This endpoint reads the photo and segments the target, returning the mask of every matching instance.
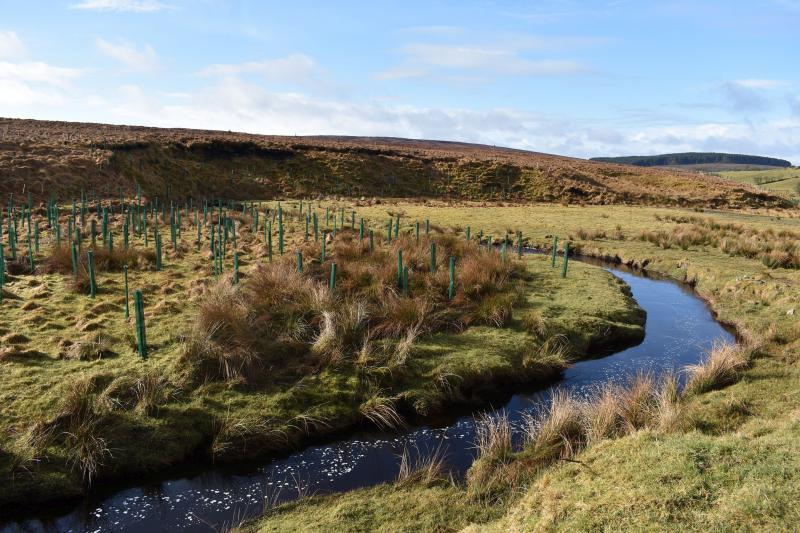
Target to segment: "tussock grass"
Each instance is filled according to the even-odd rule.
[[[332,293],[328,287],[328,266],[310,260],[302,275],[287,257],[256,267],[239,286],[223,280],[206,292],[199,304],[198,317],[177,367],[195,380],[242,380],[255,383],[270,359],[314,357],[314,367],[319,368],[358,358],[366,339],[394,342],[394,364],[403,367],[418,334],[452,328],[459,329],[471,324],[488,324],[498,327],[508,324],[517,298],[512,280],[522,277],[525,268],[513,260],[502,261],[499,255],[446,232],[417,242],[406,234],[369,253],[365,243],[355,240],[352,230],[342,230],[328,253],[337,264],[341,285]],[[459,258],[458,276],[459,297],[452,301],[446,300],[447,272],[443,263],[437,273],[429,273],[429,244],[436,241],[443,259],[453,254]],[[411,269],[409,295],[401,295],[397,282],[397,254],[401,250],[406,266]],[[305,248],[311,257],[320,252],[309,243]]]
[[[585,445],[585,427],[582,420],[584,414],[582,403],[578,400],[562,390],[558,390],[551,397],[549,407],[544,415],[526,417],[526,422],[527,452],[531,454],[536,461],[546,463],[559,458],[570,458]]]
[[[91,376],[85,376],[72,382],[65,390],[57,417],[49,423],[52,427],[60,430],[68,456],[67,463],[77,470],[86,484],[90,485],[101,469],[105,465],[104,461],[112,455],[107,440],[101,436],[102,432],[102,416],[98,413],[94,396],[95,382]]]
[[[397,486],[402,487],[412,485],[429,485],[444,478],[445,472],[445,468],[446,450],[441,443],[434,449],[426,453],[422,453],[417,447],[413,453],[407,446],[400,456],[400,466],[396,481]]]
[[[692,247],[712,246],[728,255],[760,260],[768,268],[800,268],[800,233],[788,230],[776,231],[771,228],[760,230],[742,224],[730,222],[720,222],[710,218],[691,216],[679,216],[669,215],[662,220],[677,223],[676,227],[670,230],[642,230],[639,236],[641,240],[655,244],[666,250],[675,247],[686,250]]]
[[[751,364],[752,349],[746,346],[731,344],[719,344],[713,348],[701,363],[688,366],[686,370],[689,377],[686,386],[687,391],[695,393],[702,393],[729,385],[737,381],[744,370]]]
[[[393,430],[404,427],[406,424],[403,418],[396,410],[395,402],[391,399],[374,394],[371,398],[360,405],[359,410],[364,417],[378,427],[382,429]]]

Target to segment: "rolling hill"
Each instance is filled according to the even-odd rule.
[[[724,207],[787,207],[787,200],[751,186],[731,182],[718,177],[576,159],[527,151],[455,142],[369,137],[308,136],[304,137],[254,135],[242,133],[0,118],[0,196],[31,194],[37,199],[75,197],[83,190],[109,195],[133,191],[137,182],[146,195],[172,198],[217,196],[236,199],[297,196],[339,195],[343,196],[426,197],[487,201],[498,200],[601,204],[625,204]]]

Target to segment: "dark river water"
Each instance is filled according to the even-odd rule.
[[[336,442],[310,447],[284,458],[231,468],[208,466],[202,471],[125,488],[99,487],[99,494],[75,505],[72,509],[58,511],[44,508],[37,514],[3,525],[3,531],[119,531],[142,532],[177,531],[212,531],[264,510],[265,502],[284,501],[297,497],[298,489],[305,493],[343,491],[394,480],[398,472],[399,456],[405,448],[426,453],[438,448],[445,451],[447,464],[462,474],[474,460],[475,416],[468,414],[438,426],[424,426],[393,434],[356,434]],[[641,344],[604,357],[578,362],[564,372],[563,379],[553,386],[534,392],[515,395],[502,406],[495,406],[499,413],[505,412],[513,424],[519,424],[524,413],[540,408],[556,388],[571,390],[578,394],[586,394],[606,382],[624,382],[638,373],[649,372],[657,375],[666,371],[676,371],[688,364],[696,363],[715,342],[734,341],[733,335],[716,322],[707,306],[689,289],[672,281],[648,278],[636,273],[609,268],[610,272],[627,282],[640,306],[647,311],[646,336]]]

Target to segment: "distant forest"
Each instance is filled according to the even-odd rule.
[[[701,152],[689,152],[685,153],[679,153],[648,156],[602,157],[590,159],[593,161],[626,164],[649,167],[650,166],[667,166],[709,164],[733,164],[756,165],[780,167],[790,167],[791,163],[785,160],[767,157],[749,155]]]

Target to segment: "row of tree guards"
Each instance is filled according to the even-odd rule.
[[[155,248],[155,270],[160,271],[163,266],[163,247],[158,225],[168,219],[173,252],[177,252],[183,217],[190,218],[196,227],[196,248],[201,250],[204,227],[209,227],[209,244],[212,257],[212,274],[222,276],[229,243],[234,244],[232,283],[239,283],[239,255],[237,251],[237,222],[227,214],[235,209],[232,202],[204,202],[201,217],[199,206],[194,206],[192,199],[187,200],[182,208],[170,203],[167,216],[167,206],[156,198],[151,202],[143,203],[141,189],[137,188],[136,202],[130,205],[120,193],[118,212],[123,216],[122,233],[124,250],[129,248],[131,231],[149,247],[151,238]],[[73,276],[78,277],[79,257],[85,237],[91,239],[91,247],[86,253],[90,298],[97,294],[94,254],[99,236],[110,254],[114,251],[114,239],[110,221],[116,207],[111,199],[106,207],[95,198],[95,212],[102,225],[98,233],[95,218],[90,219],[88,236],[83,234],[89,209],[86,196],[82,191],[80,201],[73,200],[71,213],[67,220],[66,235],[70,243]],[[12,194],[8,207],[5,232],[3,228],[3,214],[0,208],[0,304],[7,272],[3,237],[5,233],[12,261],[17,261],[19,230],[27,228],[28,261],[31,271],[35,271],[34,252],[39,253],[40,231],[39,223],[32,224],[30,196],[26,205],[15,208]],[[241,215],[251,215],[253,233],[257,236],[263,228],[269,262],[273,260],[273,225],[277,224],[278,254],[285,255],[284,211],[279,201],[275,209],[268,208],[262,213],[254,203],[241,205]],[[304,242],[308,242],[312,235],[316,242],[322,235],[320,262],[324,263],[327,258],[325,231],[321,231],[319,216],[309,203],[299,202],[298,219],[304,222]],[[143,358],[148,357],[142,290],[136,289],[133,295],[138,354]],[[46,205],[45,213],[51,242],[60,248],[62,241],[61,208],[54,199]],[[325,207],[325,228],[331,228],[331,238],[335,239],[337,231],[345,227],[345,208],[332,213],[330,207]],[[409,267],[403,263],[402,249],[397,254],[397,285],[404,295],[409,294]],[[400,214],[389,218],[386,227],[386,241],[400,238]],[[368,238],[370,253],[374,251],[374,230],[365,227],[365,219],[360,217],[358,225],[359,241]],[[448,298],[452,300],[456,295],[455,285],[456,257],[450,256],[448,265],[449,275]],[[128,264],[123,267],[125,299],[125,319],[130,318],[128,275]],[[570,249],[568,241],[564,246],[561,278],[567,276]],[[437,248],[435,242],[430,242],[430,271],[435,273],[437,266]],[[331,261],[328,287],[332,291],[336,290],[337,265]],[[506,235],[499,247],[504,262],[511,242]],[[558,237],[553,237],[551,267],[556,268]],[[303,251],[296,250],[297,271],[303,272]],[[522,232],[517,232],[517,253],[520,258],[523,253]],[[416,221],[413,226],[417,244],[420,238],[421,222]],[[356,213],[353,209],[349,216],[350,229],[356,229]],[[430,232],[430,220],[426,219],[423,226],[426,237]],[[490,234],[486,240],[487,247],[497,247]],[[471,240],[471,229],[468,225],[465,234],[466,239]],[[478,243],[485,242],[482,229],[478,236]]]

